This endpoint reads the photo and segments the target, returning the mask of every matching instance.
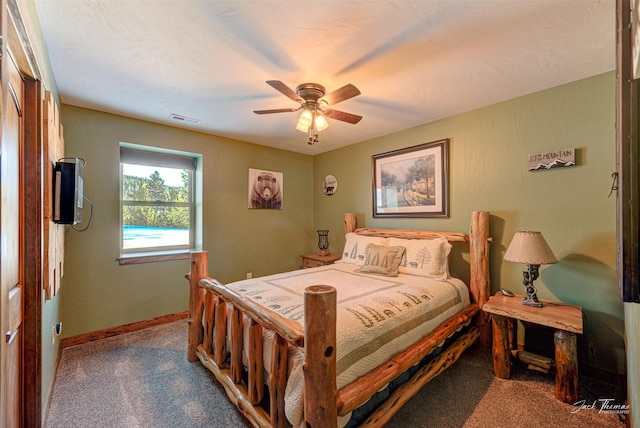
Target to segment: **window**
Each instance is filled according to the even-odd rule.
[[[128,147],[120,147],[120,177],[121,189],[120,193],[121,219],[121,261],[132,256],[148,256],[152,253],[168,255],[179,253],[195,248],[195,175],[197,159],[188,155],[163,153],[135,149]],[[145,261],[161,260],[156,258]]]

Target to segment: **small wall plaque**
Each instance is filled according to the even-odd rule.
[[[328,175],[324,178],[323,183],[323,190],[325,194],[325,195],[330,196],[334,194],[337,190],[337,180],[335,176],[332,175]]]
[[[575,166],[575,148],[569,148],[560,150],[535,154],[528,154],[528,171],[545,170],[553,168]]]

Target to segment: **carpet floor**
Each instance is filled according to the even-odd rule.
[[[84,428],[116,427],[129,428],[203,428],[250,427],[250,425],[228,400],[223,389],[209,372],[198,363],[189,363],[186,358],[187,326],[186,321],[179,321],[62,350],[52,390],[44,428]],[[584,406],[571,406],[554,398],[554,377],[515,365],[510,381],[493,377],[491,351],[473,346],[450,368],[427,385],[398,412],[386,426],[394,428],[425,427],[503,427],[507,428],[528,427],[625,427],[625,414],[609,412],[602,408],[603,399],[610,405],[624,405],[622,388],[582,376],[580,380],[580,400],[584,400]]]

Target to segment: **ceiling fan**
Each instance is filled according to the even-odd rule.
[[[303,110],[299,118],[296,129],[309,134],[308,144],[312,145],[318,142],[318,133],[327,128],[328,124],[327,118],[334,119],[353,124],[357,123],[363,118],[361,116],[332,109],[327,107],[362,94],[353,84],[348,84],[326,95],[324,86],[314,83],[305,83],[298,85],[294,91],[281,81],[275,80],[269,80],[265,82],[286,96],[301,105],[296,108],[290,108],[263,110],[253,110],[257,114],[264,114],[292,112]]]

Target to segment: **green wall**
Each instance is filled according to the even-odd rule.
[[[583,306],[586,314],[585,334],[579,338],[579,357],[584,363],[614,372],[624,373],[624,314],[616,283],[615,266],[615,197],[608,197],[615,164],[615,73],[608,73],[311,157],[69,106],[62,106],[67,156],[80,156],[88,162],[85,171],[85,193],[95,204],[94,222],[86,233],[67,233],[65,274],[61,294],[61,308],[65,337],[184,310],[187,304],[187,287],[183,276],[188,270],[187,260],[128,266],[118,266],[118,145],[121,141],[202,153],[204,166],[204,225],[203,248],[210,251],[210,274],[225,282],[244,278],[247,271],[259,276],[298,267],[300,254],[315,249],[316,229],[329,229],[330,251],[339,253],[343,244],[343,212],[355,212],[361,225],[380,227],[468,230],[471,210],[491,211],[491,276],[493,292],[502,287],[521,293],[522,265],[501,261],[513,234],[519,230],[541,230],[560,263],[541,267],[541,278],[536,282],[540,297]],[[372,218],[371,155],[444,138],[450,138],[450,219],[376,219]],[[246,209],[247,174],[250,167],[281,171],[285,174],[285,208],[281,211]],[[527,171],[527,154],[575,147],[577,167],[531,172]],[[322,179],[330,173],[338,179],[338,192],[332,196],[322,194]],[[468,261],[468,253],[458,249],[453,261]],[[453,272],[468,277],[462,269]]]
[[[439,230],[468,230],[470,212],[474,210],[490,211],[493,242],[490,265],[493,292],[503,287],[522,294],[521,277],[526,266],[502,261],[502,256],[517,230],[540,230],[559,260],[558,264],[541,267],[541,277],[536,283],[540,297],[583,306],[586,314],[585,334],[579,340],[580,360],[588,359],[588,364],[615,372],[624,372],[624,313],[616,282],[615,197],[609,195],[615,163],[615,74],[609,73],[572,83],[315,156],[314,161],[314,229],[330,229],[330,252],[340,252],[344,243],[342,217],[343,212],[356,212],[359,224],[372,227],[415,228]],[[445,138],[450,138],[450,219],[384,219],[372,217],[371,155]],[[527,154],[576,147],[577,166],[529,173]],[[338,179],[338,192],[326,197],[322,191],[322,179],[330,173]],[[595,350],[589,355],[588,344]]]
[[[117,260],[119,253],[119,143],[124,142],[172,149],[201,154],[203,158],[203,231],[202,248],[209,251],[210,275],[224,282],[243,279],[248,271],[256,276],[294,269],[300,264],[299,254],[312,250],[312,177],[313,157],[132,119],[86,109],[62,105],[66,156],[85,158],[84,193],[94,204],[93,220],[87,232],[67,231],[65,246],[65,269],[60,295],[60,312],[64,324],[63,337],[67,337],[186,310],[188,299],[188,283],[183,277],[189,270],[189,260],[183,260],[120,266]],[[249,210],[247,206],[248,168],[257,168],[282,172],[284,176],[284,198],[282,210]]]

